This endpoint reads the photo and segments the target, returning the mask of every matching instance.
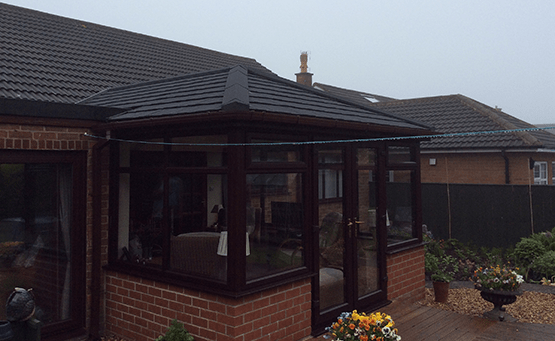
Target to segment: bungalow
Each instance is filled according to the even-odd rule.
[[[0,43],[4,48],[0,61],[0,227],[2,270],[0,292],[5,298],[15,286],[33,287],[44,340],[64,340],[113,334],[131,340],[151,340],[163,333],[173,318],[183,321],[196,340],[299,340],[321,332],[342,310],[373,310],[395,299],[423,297],[424,279],[421,221],[419,137],[433,133],[427,125],[361,105],[274,75],[253,59],[239,57],[16,7],[0,3]],[[416,137],[400,141],[393,138],[400,136]]]
[[[313,83],[315,88],[346,98],[360,104],[369,106],[426,123],[441,133],[456,135],[449,137],[434,138],[421,144],[422,183],[510,184],[554,184],[555,164],[555,137],[546,130],[532,130],[536,127],[504,112],[499,108],[493,108],[460,94],[452,95],[399,100],[353,90],[344,89],[320,83]],[[507,131],[513,132],[492,134],[463,134],[477,132]]]

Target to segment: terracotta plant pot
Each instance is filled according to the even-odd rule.
[[[450,282],[444,282],[434,281],[433,284],[435,298],[435,302],[444,303],[448,302],[449,286]]]

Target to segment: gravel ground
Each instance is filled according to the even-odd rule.
[[[555,324],[555,286],[548,286],[524,283],[521,287],[523,294],[517,297],[517,301],[515,303],[505,306],[508,314],[518,319],[518,322],[548,324]],[[481,297],[478,290],[474,289],[472,282],[452,282],[450,286],[449,295],[449,299],[447,303],[438,303],[434,301],[433,289],[431,289],[431,283],[426,283],[426,297],[420,304],[472,316],[482,316],[484,312],[490,311],[494,305],[486,301]]]

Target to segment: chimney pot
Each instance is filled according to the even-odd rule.
[[[307,72],[308,68],[307,63],[308,59],[308,55],[307,52],[302,52],[300,58],[301,64],[300,68],[301,72],[296,74],[297,78],[297,83],[303,84],[305,85],[312,86],[312,73]]]

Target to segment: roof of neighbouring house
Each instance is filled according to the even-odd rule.
[[[390,129],[409,129],[430,132],[427,125],[407,118],[385,113],[378,109],[356,104],[347,100],[277,76],[264,70],[239,65],[234,67],[187,75],[106,90],[82,102],[87,105],[113,107],[127,110],[120,114],[109,117],[111,122],[138,119],[164,118],[216,112],[233,114],[239,112],[264,113],[277,114],[297,120],[310,119],[326,120],[328,122],[347,122],[374,128],[383,127]]]
[[[460,94],[399,100],[388,98],[374,102],[358,100],[358,103],[419,121],[434,127],[438,133],[449,134],[455,134],[473,132],[484,132],[525,129],[535,129],[535,126],[503,112],[499,109],[493,108]],[[508,133],[459,135],[447,137],[435,138],[422,143],[422,150],[505,149],[537,149],[542,148],[555,149],[555,136],[543,130],[529,130],[524,131],[515,131]],[[367,94],[358,91],[338,88],[315,83],[317,87],[329,93],[348,98],[361,98]]]
[[[397,99],[393,98],[375,94],[350,90],[317,82],[313,84],[314,88],[340,96],[348,99],[352,101],[363,105],[367,105],[380,102],[385,102],[394,101]]]
[[[177,42],[157,38],[131,32],[0,3],[0,97],[67,103],[75,103],[103,90],[114,87],[241,64],[256,68],[265,69],[260,63],[253,59],[223,53]]]

